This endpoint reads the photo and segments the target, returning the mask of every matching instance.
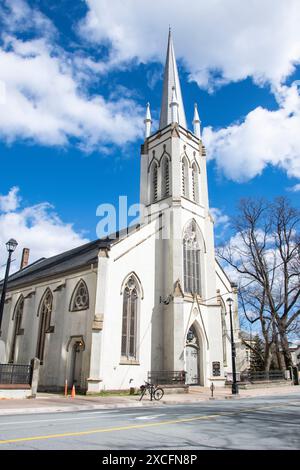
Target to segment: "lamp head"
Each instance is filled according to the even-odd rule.
[[[231,307],[233,303],[233,299],[232,298],[228,298],[226,301],[229,306],[230,307]]]
[[[7,251],[10,253],[14,252],[16,248],[18,245],[17,241],[15,239],[11,239],[6,243]]]

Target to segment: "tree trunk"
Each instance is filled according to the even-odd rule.
[[[271,364],[272,358],[271,351],[270,347],[266,345],[265,351],[265,355],[264,362],[265,372],[269,372]]]
[[[285,325],[278,324],[278,328],[280,339],[280,344],[282,349],[282,353],[284,361],[285,367],[287,369],[293,365],[292,360],[291,352],[289,350],[289,345],[288,338],[287,338]]]
[[[276,356],[278,369],[283,371],[286,370],[286,366],[285,362],[284,357],[281,350],[280,349],[280,343],[278,339],[278,335],[277,332],[275,332],[274,337],[274,352]]]

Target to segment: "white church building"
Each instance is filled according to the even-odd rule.
[[[150,373],[163,383],[182,379],[187,384],[224,386],[227,374],[231,372],[230,318],[226,300],[232,297],[235,343],[239,349],[239,324],[236,289],[216,260],[214,244],[214,224],[209,208],[205,150],[201,137],[200,122],[196,105],[192,131],[188,129],[171,35],[169,34],[160,116],[159,129],[152,132],[150,109],[148,104],[145,122],[145,139],[141,149],[140,202],[148,212],[139,225],[119,232],[117,236],[97,240],[53,257],[40,260],[25,267],[10,276],[9,280],[2,325],[2,362],[26,364],[34,357],[40,358],[39,390],[58,390],[64,387],[65,381],[88,393],[129,388],[141,385]]]

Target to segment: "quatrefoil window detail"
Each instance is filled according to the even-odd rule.
[[[80,280],[74,290],[72,297],[70,310],[73,311],[87,310],[89,307],[89,294],[88,289],[86,283],[82,280]]]

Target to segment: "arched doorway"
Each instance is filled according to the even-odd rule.
[[[186,385],[200,385],[200,348],[199,339],[195,327],[192,325],[187,333],[186,342],[185,354],[186,364],[185,368],[186,372]]]
[[[85,345],[82,337],[77,336],[75,337],[71,337],[68,343],[67,347],[67,351],[69,351],[68,370],[68,374],[67,378],[68,386],[71,388],[74,384],[78,388],[82,387],[81,386],[82,361],[83,357],[83,352],[85,348]]]

